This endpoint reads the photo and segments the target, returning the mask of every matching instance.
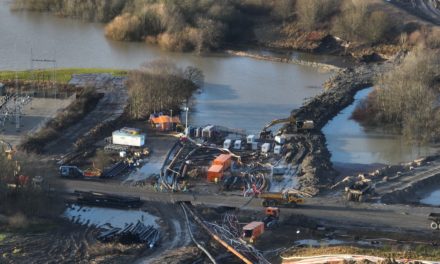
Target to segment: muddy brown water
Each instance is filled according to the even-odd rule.
[[[202,69],[205,75],[205,85],[202,92],[195,96],[195,104],[189,113],[189,123],[193,125],[216,124],[237,128],[243,128],[254,134],[272,119],[288,116],[291,110],[300,106],[306,98],[313,97],[322,91],[322,83],[330,77],[330,73],[323,73],[314,68],[304,66],[268,61],[261,61],[249,58],[229,56],[222,54],[210,54],[203,56],[187,53],[176,53],[162,51],[157,47],[140,43],[114,42],[105,38],[102,24],[84,22],[77,20],[56,17],[50,14],[27,12],[10,12],[7,0],[0,0],[0,70],[11,69],[30,69],[31,49],[35,58],[56,59],[56,67],[89,67],[135,69],[143,62],[159,58],[166,58],[181,66],[191,65]],[[400,141],[395,135],[373,134],[360,130],[358,124],[346,120],[340,121],[342,113],[324,129],[334,161],[354,163],[391,163],[409,159],[406,150],[401,148],[396,151],[396,141]],[[330,56],[315,56],[299,53],[292,53],[291,57],[327,62],[337,62],[338,58]],[[34,63],[34,68],[47,68],[53,65],[45,63]]]

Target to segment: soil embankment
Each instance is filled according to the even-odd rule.
[[[343,70],[324,84],[326,90],[321,94],[313,98],[307,102],[299,109],[292,111],[291,115],[298,120],[313,120],[315,125],[315,130],[310,133],[294,133],[290,141],[291,150],[287,155],[286,159],[292,163],[300,166],[298,177],[299,183],[299,188],[303,191],[316,195],[320,189],[332,183],[337,178],[337,173],[334,169],[330,160],[331,155],[326,145],[326,140],[324,135],[321,130],[325,124],[339,113],[343,109],[352,103],[356,92],[373,84],[375,78],[383,72],[392,67],[393,61],[380,64],[367,64],[356,67]],[[283,126],[282,130],[289,134],[291,124]]]

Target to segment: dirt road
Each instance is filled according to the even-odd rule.
[[[121,77],[115,77],[109,74],[98,74],[88,75],[74,76],[74,80],[84,78],[88,86],[96,87],[98,93],[104,93],[104,97],[99,101],[95,109],[88,114],[78,123],[66,129],[60,137],[48,144],[45,148],[45,152],[49,154],[62,154],[67,153],[73,149],[73,144],[76,140],[98,124],[114,120],[121,116],[127,103],[127,90],[124,85],[124,79]],[[78,81],[78,86],[82,83]]]
[[[363,204],[348,204],[340,196],[336,197],[308,198],[306,204],[297,208],[287,209],[283,209],[284,215],[300,214],[311,218],[323,224],[336,227],[369,229],[385,231],[400,232],[423,232],[430,233],[429,222],[427,219],[427,215],[432,212],[436,212],[440,213],[440,208],[426,207],[415,207],[404,205],[393,205],[362,203]],[[156,192],[152,190],[126,186],[122,186],[118,183],[63,180],[63,184],[69,193],[75,190],[90,191],[107,192],[125,195],[140,196],[142,200],[169,203],[173,203],[179,201],[190,201],[195,205],[202,205],[210,207],[228,206],[240,208],[248,210],[261,210],[260,199],[251,199],[238,196],[216,195],[200,195],[190,194],[164,193]]]

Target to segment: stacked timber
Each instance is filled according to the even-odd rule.
[[[108,242],[117,241],[123,244],[143,243],[147,245],[152,249],[158,242],[160,237],[160,233],[157,229],[150,225],[146,226],[146,225],[139,221],[135,224],[128,224],[124,229],[118,228],[113,228],[102,232],[98,235],[97,239],[102,242]]]

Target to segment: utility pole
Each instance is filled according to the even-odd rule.
[[[170,114],[171,112],[170,117],[170,125],[172,131],[173,129],[173,111],[174,110],[170,109]]]
[[[185,107],[184,110],[186,111],[185,120],[185,127],[186,135],[190,134],[189,133],[188,128],[188,115],[189,107]]]

